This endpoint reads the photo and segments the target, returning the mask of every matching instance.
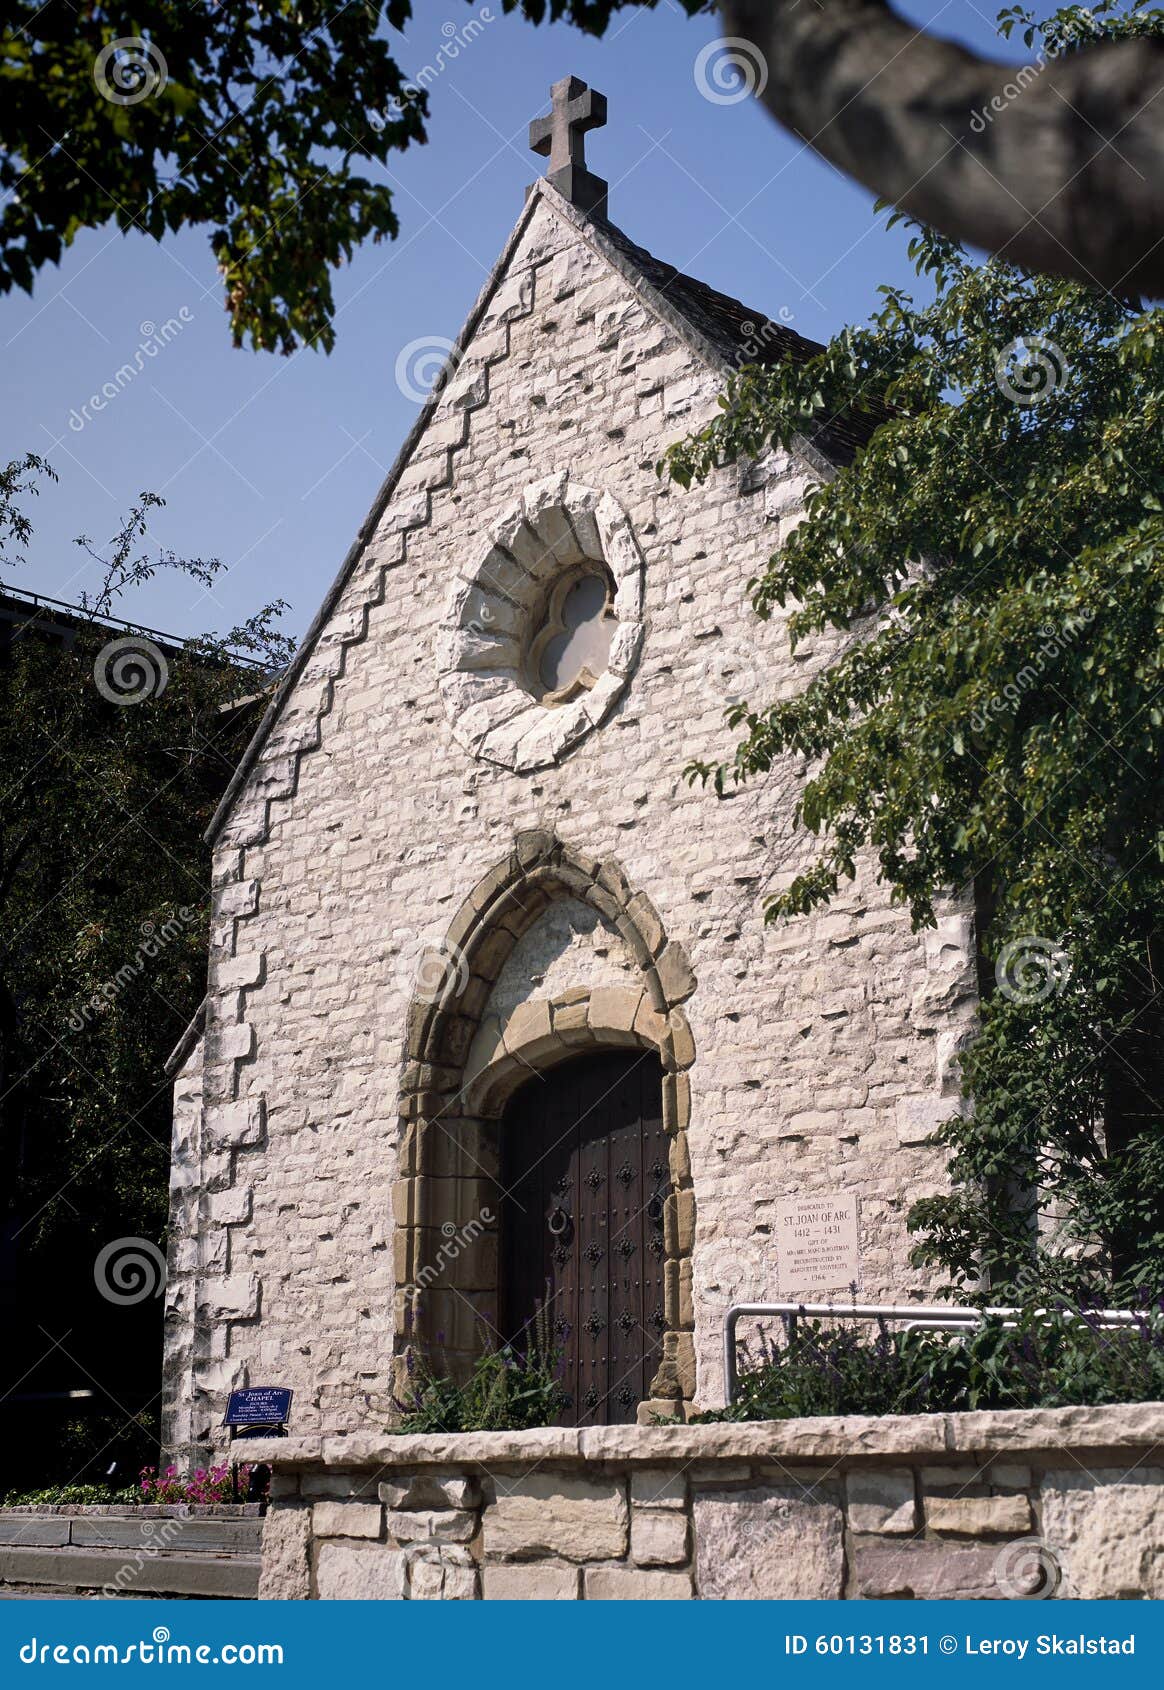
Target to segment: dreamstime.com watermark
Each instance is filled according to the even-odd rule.
[[[141,339],[132,357],[120,366],[111,379],[103,383],[98,393],[92,394],[79,409],[75,408],[69,413],[68,424],[70,431],[78,434],[142,373],[148,361],[154,358],[195,319],[189,306],[182,305],[175,317],[167,318],[160,326],[147,319],[139,325]]]
[[[113,1578],[102,1585],[102,1596],[107,1599],[117,1598],[134,1587],[139,1577],[160,1553],[176,1545],[186,1526],[188,1517],[177,1516],[159,1521],[147,1517],[139,1522],[139,1529],[143,1540],[137,1552],[119,1568]]]
[[[1092,622],[1096,613],[1090,609],[1068,617],[1060,629],[1048,624],[1039,630],[1041,642],[1031,661],[1023,665],[1009,682],[970,718],[969,727],[974,734],[983,733],[993,718],[999,715],[1014,714],[1025,694],[1038,683],[1050,664],[1057,660]]]
[[[163,1666],[218,1665],[284,1665],[284,1647],[277,1643],[259,1643],[185,1644],[172,1642],[169,1627],[157,1626],[149,1639],[143,1638],[131,1643],[62,1643],[42,1642],[34,1635],[18,1649],[18,1659],[22,1665],[79,1665],[112,1666],[138,1664]]]
[[[442,41],[431,61],[422,66],[416,74],[405,81],[399,95],[391,99],[384,111],[371,114],[373,128],[383,129],[390,122],[400,122],[408,107],[416,104],[423,95],[473,43],[497,17],[488,5],[482,7],[462,26],[448,19],[441,27]]]
[[[779,341],[785,328],[794,320],[793,314],[787,306],[782,306],[777,314],[777,319],[766,319],[758,325],[748,321],[740,325],[741,343],[736,349],[732,362],[738,371],[748,365],[759,362],[762,355],[769,346]]]
[[[414,975],[407,961],[402,959],[397,971],[397,979],[400,989],[418,1001],[433,1004],[441,1003],[447,996],[460,997],[468,984],[470,972],[468,959],[464,951],[457,945],[442,941],[438,947],[425,949]]]
[[[94,1282],[99,1293],[107,1301],[119,1306],[133,1306],[160,1295],[165,1288],[167,1277],[166,1258],[160,1247],[151,1241],[137,1237],[123,1237],[106,1244],[98,1254],[94,1264]]]
[[[438,382],[455,372],[458,362],[456,343],[447,337],[436,335],[428,335],[415,338],[400,350],[395,363],[394,374],[397,387],[403,397],[417,404],[426,402]]]
[[[169,679],[169,666],[165,655],[157,644],[144,636],[128,635],[115,638],[102,647],[95,660],[93,674],[96,688],[106,702],[120,706],[130,706],[159,696],[164,692]]]
[[[1008,942],[999,954],[996,964],[995,977],[1000,994],[1009,1001],[1022,1005],[1032,1006],[1046,1001],[1064,988],[1071,975],[1071,962],[1068,954],[1060,943],[1038,934],[1026,934]]]
[[[1042,335],[1018,336],[997,353],[994,375],[998,389],[1015,405],[1025,408],[1035,406],[1050,397],[1066,381],[1070,368],[1064,352],[1055,342]]]
[[[496,637],[497,613],[482,595],[476,605],[470,609],[469,619],[462,623],[464,631],[472,634],[479,638],[487,638]]]
[[[982,135],[992,122],[1039,80],[1049,64],[1056,60],[1067,45],[1065,41],[1062,48],[1041,50],[1032,63],[1022,66],[1015,70],[1012,76],[985,106],[974,111],[970,120],[970,128],[975,134]]]
[[[1012,1600],[1043,1600],[1056,1596],[1063,1581],[1063,1571],[1057,1552],[1045,1541],[1036,1537],[1028,1537],[1011,1541],[999,1551],[993,1566],[994,1577],[1002,1596]]]
[[[428,1289],[441,1279],[450,1265],[493,1224],[495,1217],[489,1207],[483,1207],[477,1216],[460,1226],[450,1221],[443,1223],[441,1229],[444,1239],[432,1261],[421,1268],[414,1280],[404,1288],[406,1295],[411,1298]]]
[[[113,976],[104,982],[71,1015],[68,1024],[71,1032],[80,1033],[93,1021],[108,1011],[145,972],[147,964],[161,955],[168,946],[199,917],[197,907],[181,906],[174,916],[159,924],[148,920],[140,925],[142,938],[129,961],[122,964]]]
[[[97,56],[93,69],[93,79],[98,92],[112,104],[130,106],[140,103],[165,86],[168,79],[168,66],[164,56],[157,44],[142,37],[123,37],[108,43]]]
[[[763,94],[769,78],[768,64],[759,47],[746,39],[738,37],[727,37],[705,44],[694,61],[694,80],[699,93],[708,101],[717,105],[733,105]]]

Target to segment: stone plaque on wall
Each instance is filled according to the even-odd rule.
[[[812,1290],[846,1289],[853,1284],[861,1284],[857,1194],[849,1193],[784,1199],[777,1203],[777,1236],[779,1287],[786,1300]]]

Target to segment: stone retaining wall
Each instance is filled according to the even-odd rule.
[[[1115,1408],[797,1421],[746,1425],[628,1427],[438,1436],[289,1440],[265,1443],[253,1453],[276,1467],[264,1536],[260,1596],[287,1599],[515,1599],[1164,1598],[1164,1403]]]
[[[258,1586],[262,1525],[260,1504],[31,1505],[0,1508],[0,1596],[71,1595],[90,1594],[107,1597],[255,1597]]]

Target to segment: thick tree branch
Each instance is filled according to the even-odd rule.
[[[1164,42],[1145,38],[1088,47],[1019,71],[913,29],[883,0],[720,0],[726,34],[754,44],[766,63],[763,102],[778,120],[845,172],[936,229],[1028,268],[1070,276],[1124,294],[1164,295]]]

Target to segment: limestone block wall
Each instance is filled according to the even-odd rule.
[[[275,1599],[944,1599],[1157,1599],[1164,1596],[1164,1468],[1158,1464],[1164,1406],[793,1421],[769,1424],[631,1428],[264,1443],[260,1458],[275,1461],[271,1508],[265,1523],[260,1596]]]
[[[958,1102],[952,1055],[975,1012],[970,920],[954,909],[936,934],[915,937],[866,867],[829,912],[780,928],[764,927],[759,898],[808,863],[812,844],[792,824],[802,771],[791,763],[723,802],[683,781],[687,761],[731,751],[722,712],[740,692],[787,693],[829,655],[827,641],[790,657],[779,626],[754,619],[745,586],[799,514],[814,468],[780,453],[757,474],[728,470],[687,494],[655,474],[665,444],[713,416],[723,379],[629,277],[617,272],[549,187],[532,196],[450,383],[355,552],[350,572],[215,841],[213,922],[204,1040],[179,1094],[189,1152],[175,1167],[166,1412],[170,1444],[203,1451],[217,1442],[226,1391],[243,1383],[293,1386],[296,1432],[378,1431],[390,1419],[402,1314],[391,1193],[411,1176],[403,1147],[427,1093],[402,1088],[426,957],[439,955],[465,898],[508,861],[524,831],[546,835],[643,900],[685,968],[687,1140],[684,1197],[692,1219],[693,1331],[670,1334],[684,1396],[714,1403],[720,1394],[719,1323],[730,1300],[825,1296],[845,1288],[782,1283],[775,1245],[775,1203],[784,1196],[852,1190],[860,1196],[863,1295],[900,1301],[931,1288],[908,1264],[904,1215],[915,1196],[941,1187],[944,1161],[923,1139]],[[498,519],[553,477],[597,493],[626,517],[624,540],[641,554],[641,646],[610,714],[545,767],[500,766],[467,750],[465,723],[451,723],[440,683],[451,615]],[[516,963],[486,947],[463,992],[499,1021],[612,985],[644,969],[572,894],[540,915]],[[409,1084],[433,1088],[441,1111],[461,1082],[422,1064]]]

